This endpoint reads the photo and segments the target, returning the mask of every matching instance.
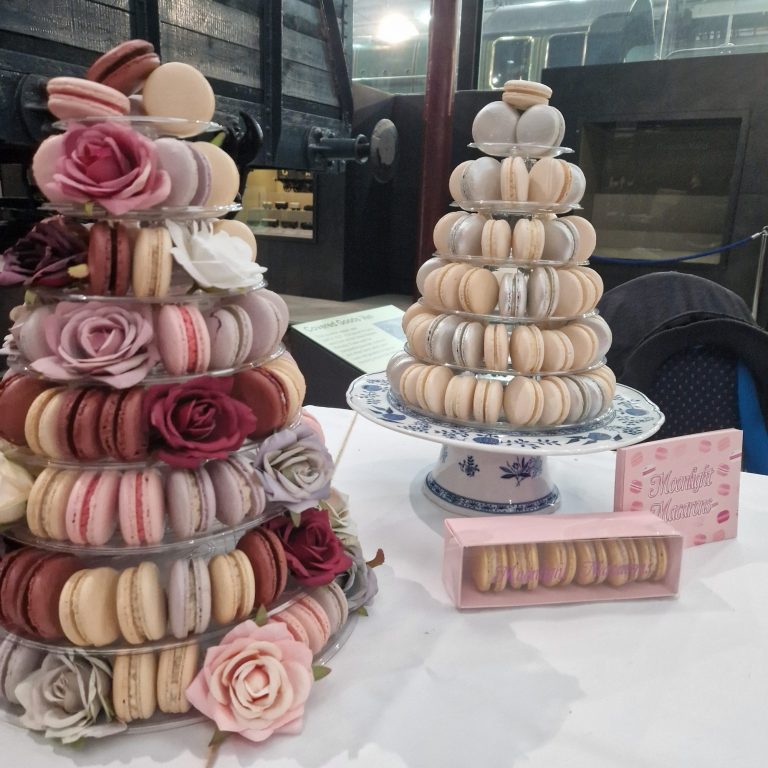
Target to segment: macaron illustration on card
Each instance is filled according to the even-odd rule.
[[[736,538],[737,530],[742,444],[742,432],[736,429],[726,429],[651,442],[617,450],[614,511],[648,510],[669,523],[683,535],[685,547]]]

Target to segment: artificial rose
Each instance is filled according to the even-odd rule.
[[[298,583],[308,586],[317,586],[329,583],[339,574],[349,569],[352,565],[352,559],[346,554],[341,543],[331,529],[327,512],[321,509],[309,509],[301,513],[301,525],[295,526],[289,517],[277,518],[269,522],[268,526],[277,533],[283,544],[289,569]]]
[[[126,729],[126,723],[113,720],[111,705],[111,671],[109,666],[100,659],[81,655],[48,654],[43,660],[41,667],[16,686],[15,694],[24,710],[20,720],[22,725],[32,730],[45,732],[45,737],[59,739],[65,744],[74,742],[85,737],[97,738],[112,735]]]
[[[348,506],[349,496],[332,487],[329,496],[318,504],[320,508],[325,509],[328,513],[330,524],[332,529],[344,546],[346,548],[359,543],[356,526],[352,520]]]
[[[352,564],[346,572],[340,576],[339,583],[346,596],[350,611],[353,611],[372,602],[378,591],[377,578],[374,569],[368,566],[359,543],[351,546],[345,546],[345,550],[352,560]]]
[[[158,385],[147,390],[144,406],[152,432],[151,437],[157,448],[157,457],[173,466],[188,468],[198,467],[205,459],[224,458],[240,447],[248,434],[256,430],[257,419],[247,406],[230,396],[233,384],[232,377],[203,377],[175,385]]]
[[[237,237],[233,237],[223,230],[213,233],[210,223],[191,222],[188,229],[169,219],[166,224],[174,245],[171,251],[176,261],[198,285],[204,288],[233,289],[250,287],[260,282],[266,269],[253,261],[251,249],[246,242]]]
[[[42,184],[42,192],[52,199],[65,199],[83,203],[96,202],[113,215],[120,215],[133,210],[145,210],[161,203],[168,197],[171,187],[170,177],[159,165],[156,149],[152,141],[129,127],[115,123],[104,122],[91,125],[77,124],[70,127],[63,136],[62,155],[57,161],[53,179]]]
[[[235,732],[252,741],[261,742],[276,732],[297,733],[301,731],[304,706],[313,683],[312,654],[308,647],[293,638],[283,622],[271,621],[260,627],[252,621],[246,621],[236,627],[225,636],[218,645],[207,650],[203,666],[186,691],[187,700],[203,714],[213,720],[220,731]]]
[[[314,430],[303,423],[293,429],[284,429],[265,439],[255,455],[254,463],[260,474],[267,497],[270,501],[281,502],[291,511],[298,512],[314,506],[329,495],[334,468],[332,458]]]
[[[0,452],[0,525],[15,521],[24,517],[27,499],[33,484],[33,478],[25,468],[7,459],[4,454]]]
[[[34,225],[30,232],[5,251],[0,257],[0,285],[13,285],[20,284],[58,287],[71,283],[68,268],[85,262],[88,248],[88,230],[82,225],[60,216],[54,216],[43,220]]]
[[[116,388],[129,388],[141,382],[159,359],[152,321],[151,309],[146,306],[123,306],[119,304],[94,302],[60,302],[43,321],[47,348],[53,354],[33,360],[29,367],[48,378],[59,380],[72,380],[87,376]]]

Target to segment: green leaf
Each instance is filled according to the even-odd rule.
[[[318,681],[322,679],[331,673],[331,668],[323,665],[313,665],[312,669],[314,681]]]
[[[89,201],[84,204],[84,213],[88,216],[92,216],[94,209],[94,203],[91,201]]]
[[[252,619],[259,627],[263,626],[267,623],[268,619],[268,612],[264,604],[260,604],[257,609],[252,615]]]
[[[68,274],[72,279],[79,280],[87,278],[89,274],[89,268],[87,264],[79,264],[69,267],[67,271]]]
[[[290,518],[292,523],[294,527],[301,527],[302,518],[301,513],[292,511],[290,514]]]
[[[378,548],[373,558],[365,563],[371,568],[375,568],[381,565],[385,562],[385,556],[383,550],[380,548]]]
[[[366,617],[369,615],[367,610],[365,606],[360,606],[356,611],[357,615],[361,616]]]
[[[221,745],[232,733],[227,731],[222,731],[217,728],[215,728],[210,740],[208,744],[209,749],[214,749]]]
[[[64,744],[67,748],[76,750],[80,750],[84,748],[86,741],[86,737],[81,737],[74,741]]]
[[[222,146],[225,136],[225,132],[220,132],[215,135],[210,141],[211,144],[220,148]]]

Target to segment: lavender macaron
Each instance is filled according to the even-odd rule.
[[[195,470],[175,469],[168,474],[165,485],[167,501],[167,511],[170,524],[175,535],[181,539],[189,538],[210,528],[216,518],[216,499],[211,479],[205,466]]]

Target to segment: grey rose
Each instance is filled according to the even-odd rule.
[[[16,686],[15,694],[24,711],[20,719],[22,725],[32,730],[45,732],[46,738],[58,739],[67,744],[85,737],[101,738],[125,730],[127,724],[112,719],[111,694],[111,670],[108,664],[99,659],[82,655],[48,654],[43,660],[41,667]]]
[[[301,423],[296,429],[282,430],[269,437],[262,443],[253,460],[254,465],[260,475],[267,499],[274,502],[282,502],[291,512],[300,512],[316,505],[319,501],[328,497],[334,468],[332,458],[315,432]]]

